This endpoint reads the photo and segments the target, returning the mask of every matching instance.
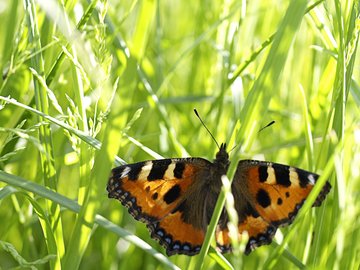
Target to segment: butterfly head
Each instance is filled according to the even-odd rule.
[[[230,163],[229,159],[229,155],[226,149],[226,143],[222,143],[219,148],[219,150],[216,155],[216,159],[214,160],[214,164],[220,169],[225,171],[225,173],[226,173]]]

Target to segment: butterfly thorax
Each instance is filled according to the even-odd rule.
[[[218,153],[217,151],[216,157],[211,165],[208,169],[204,171],[200,177],[206,181],[201,181],[204,186],[200,189],[204,192],[203,193],[208,195],[216,199],[221,189],[222,185],[221,176],[226,175],[230,164],[229,156],[226,150],[226,143],[221,144]]]
[[[228,151],[227,153],[226,148],[226,143],[222,143],[220,146],[219,150],[216,155],[216,157],[213,163],[214,165],[214,169],[220,176],[226,174],[229,166],[230,164]]]

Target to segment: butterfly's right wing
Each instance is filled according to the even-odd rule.
[[[315,184],[319,176],[313,173],[285,165],[269,162],[250,160],[243,160],[239,162],[232,186],[235,202],[235,207],[239,216],[239,233],[241,234],[246,230],[249,235],[249,239],[246,249],[246,254],[258,246],[271,243],[273,237],[278,226],[284,226],[290,224],[294,219],[305,200]],[[230,249],[230,240],[228,236],[227,228],[220,228],[217,239],[218,245],[222,250],[226,251]],[[322,190],[315,201],[314,206],[319,206],[330,190],[331,186],[327,181]]]
[[[275,226],[283,226],[291,224],[304,202],[313,188],[319,177],[317,174],[293,167],[276,163],[252,160],[243,160],[239,162],[234,179],[234,185],[244,193],[257,212],[266,220]],[[326,182],[314,203],[314,206],[320,206],[331,188],[330,182]]]

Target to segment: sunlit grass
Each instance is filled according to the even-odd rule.
[[[316,269],[358,269],[360,265],[359,243],[360,225],[358,204],[360,184],[360,112],[359,61],[356,57],[359,29],[359,10],[354,1],[294,1],[290,2],[242,1],[187,2],[183,1],[98,1],[62,4],[55,1],[4,1],[0,14],[4,27],[0,29],[0,60],[2,71],[0,100],[0,268],[33,267],[41,269],[165,269],[169,268],[192,269],[255,269],[260,268],[283,269],[311,268]],[[208,238],[200,255],[195,257],[177,256],[167,258],[162,247],[152,240],[144,225],[135,221],[117,201],[108,199],[105,188],[110,169],[116,165],[163,157],[198,156],[213,160],[217,147],[193,113],[193,107],[197,109],[218,142],[227,142],[230,149],[238,145],[229,155],[232,162],[227,177],[232,178],[238,159],[251,158],[268,160],[300,167],[323,175],[319,182],[330,181],[333,187],[320,209],[311,209],[311,202],[322,186],[316,187],[294,223],[278,232],[273,244],[259,248],[248,256],[230,254],[220,257],[211,247],[214,228],[210,224]],[[222,209],[226,196],[220,196],[217,213]],[[273,120],[277,123],[259,133],[259,129]]]

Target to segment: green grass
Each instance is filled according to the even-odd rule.
[[[298,269],[358,269],[360,265],[360,209],[358,205],[360,185],[360,92],[359,61],[356,57],[360,22],[359,2],[353,1],[283,1],[274,3],[263,1],[116,1],[70,2],[15,0],[2,3],[0,10],[0,61],[2,73],[0,90],[0,268],[77,269],[200,269]],[[221,193],[201,254],[194,257],[180,256],[166,257],[163,249],[149,235],[144,225],[134,220],[117,201],[108,199],[105,188],[110,169],[116,165],[163,157],[198,156],[213,160],[217,147],[193,113],[193,107],[197,109],[218,142],[227,142],[230,149],[238,144],[229,157],[232,161],[228,176],[231,180],[238,160],[248,158],[261,159],[288,164],[319,173],[322,177],[292,225],[278,231],[273,243],[259,248],[248,256],[241,254],[218,255],[212,248],[214,226],[227,197]],[[321,207],[313,210],[311,206],[326,179],[330,181],[333,188]],[[277,123],[259,133],[259,129],[273,120]]]

